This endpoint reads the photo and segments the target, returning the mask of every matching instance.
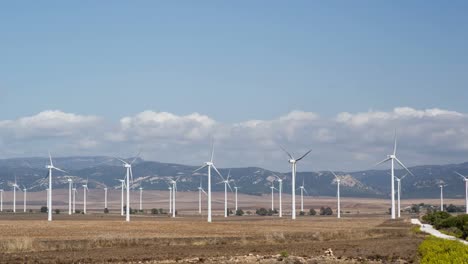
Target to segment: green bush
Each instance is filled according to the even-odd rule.
[[[449,213],[437,211],[423,216],[423,221],[432,224],[436,229],[440,229],[445,232],[453,235],[460,238],[464,239],[468,239],[468,215],[465,214],[456,216],[451,216]]]
[[[309,215],[312,216],[314,216],[318,213],[314,210],[316,209],[311,208],[309,211]]]
[[[105,208],[104,211],[105,214],[108,214],[109,213],[109,209],[107,208]]]
[[[242,209],[238,209],[236,212],[236,216],[243,216],[244,215],[244,211]]]
[[[159,210],[155,208],[154,208],[152,209],[151,210],[151,214],[158,215],[159,214]]]
[[[304,211],[300,211],[299,215],[301,216],[305,216],[305,212]]]
[[[40,212],[43,213],[47,213],[48,211],[48,210],[47,206],[43,206],[40,208]]]
[[[60,209],[55,209],[55,213],[57,214],[60,214]]]
[[[420,263],[423,264],[458,263],[467,263],[468,257],[468,247],[457,241],[447,240],[442,239],[431,236],[424,240],[419,247],[418,251],[421,257]]]
[[[321,207],[320,211],[320,215],[333,215],[333,210],[329,207]]]

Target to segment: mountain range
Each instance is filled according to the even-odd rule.
[[[69,175],[59,172],[53,171],[53,188],[68,188],[67,176],[71,177],[79,189],[87,180],[89,188],[120,188],[118,179],[124,179],[125,171],[120,161],[104,156],[91,156],[87,157],[63,157],[54,159],[54,165],[67,171]],[[402,198],[438,198],[440,194],[439,187],[441,180],[445,185],[444,194],[445,198],[464,198],[464,180],[453,172],[455,171],[468,176],[468,163],[459,164],[418,166],[409,168],[414,175],[409,175],[402,180]],[[201,181],[206,190],[207,169],[195,173],[191,173],[198,167],[187,165],[146,161],[138,157],[133,164],[133,181],[130,187],[154,190],[167,190],[168,186],[167,182],[172,178],[179,178],[178,191],[196,191]],[[45,167],[48,162],[48,158],[27,158],[0,159],[0,189],[10,190],[16,178],[18,185],[31,191],[39,191],[47,188],[47,181],[48,171]],[[345,197],[355,197],[386,198],[390,196],[390,169],[385,170],[372,170],[353,172],[334,172],[341,177],[341,195]],[[246,167],[244,168],[219,168],[221,174],[225,177],[230,173],[233,185],[238,186],[241,193],[260,195],[264,193],[269,193],[272,182],[278,187],[275,174],[283,179],[283,192],[291,193],[291,172],[283,173],[257,167]],[[309,196],[336,196],[336,181],[331,172],[325,171],[315,172],[297,172],[297,189],[303,182]],[[224,184],[218,184],[222,180],[213,170],[212,175],[212,191],[224,191]],[[401,176],[405,174],[403,170],[396,170],[396,175]]]

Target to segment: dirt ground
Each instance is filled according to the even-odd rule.
[[[126,223],[120,216],[113,214],[71,215],[54,215],[55,220],[51,222],[44,221],[44,214],[0,214],[0,263],[85,263],[108,262],[122,263],[159,262],[172,263],[176,262],[195,263],[260,263],[259,259],[268,259],[262,256],[289,255],[290,263],[350,263],[358,259],[388,263],[411,263],[415,261],[418,246],[423,238],[419,235],[412,232],[408,218],[394,221],[388,220],[388,215],[357,215],[343,218],[315,216],[299,217],[295,222],[288,218],[248,216],[239,217],[233,216],[226,219],[222,217],[215,217],[212,223],[207,223],[205,216],[182,216],[175,219],[147,215],[133,216],[131,223]],[[291,256],[308,258],[322,256],[327,249],[332,249],[335,262],[301,262]],[[245,261],[249,256],[258,260],[253,262]],[[234,256],[248,256],[236,260]]]

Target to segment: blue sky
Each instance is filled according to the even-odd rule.
[[[227,127],[250,120],[278,120],[295,110],[329,119],[313,129],[334,129],[330,122],[344,111],[352,114],[382,112],[395,115],[395,107],[410,107],[415,111],[438,108],[468,114],[468,51],[468,1],[180,1],[5,1],[0,4],[0,120],[20,120],[25,117],[44,118],[40,113],[47,110],[60,110],[46,118],[75,118],[61,113],[83,116],[96,116],[107,125],[106,131],[122,125],[122,117],[137,118],[145,110],[154,110],[151,120],[160,118],[159,112],[169,112],[179,118],[197,112]],[[59,138],[47,138],[16,129],[27,127],[19,121],[8,125],[8,129],[34,138],[22,149],[15,143],[3,146],[7,151],[2,156],[30,155],[44,152],[44,141],[63,142],[63,132]],[[64,151],[74,141],[68,138],[58,151],[64,154],[110,153],[115,150],[109,147],[79,151]],[[458,161],[468,150],[455,148],[443,150]],[[101,136],[87,135],[84,146],[98,140]],[[418,156],[419,163],[436,161]],[[201,122],[198,118],[187,117],[188,123]],[[188,157],[183,161],[192,162],[198,158]],[[4,136],[2,141],[9,142],[13,139]],[[305,145],[318,142],[301,142]],[[293,143],[289,138],[284,144]],[[143,121],[135,125],[148,124]]]

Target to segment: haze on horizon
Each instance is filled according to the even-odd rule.
[[[367,169],[392,151],[394,128],[398,129],[400,158],[409,166],[428,164],[444,164],[468,161],[468,74],[467,2],[405,1],[379,2],[362,0],[350,2],[336,1],[293,1],[240,1],[234,2],[206,1],[188,2],[123,1],[103,2],[6,2],[0,4],[0,56],[2,60],[0,67],[0,158],[46,156],[49,149],[55,156],[91,155],[131,156],[141,148],[143,159],[197,165],[209,158],[211,136],[216,138],[216,159],[219,167],[257,166],[287,172],[289,165],[279,145],[298,155],[312,148],[312,154],[297,167],[301,171],[333,169],[347,171]]]

